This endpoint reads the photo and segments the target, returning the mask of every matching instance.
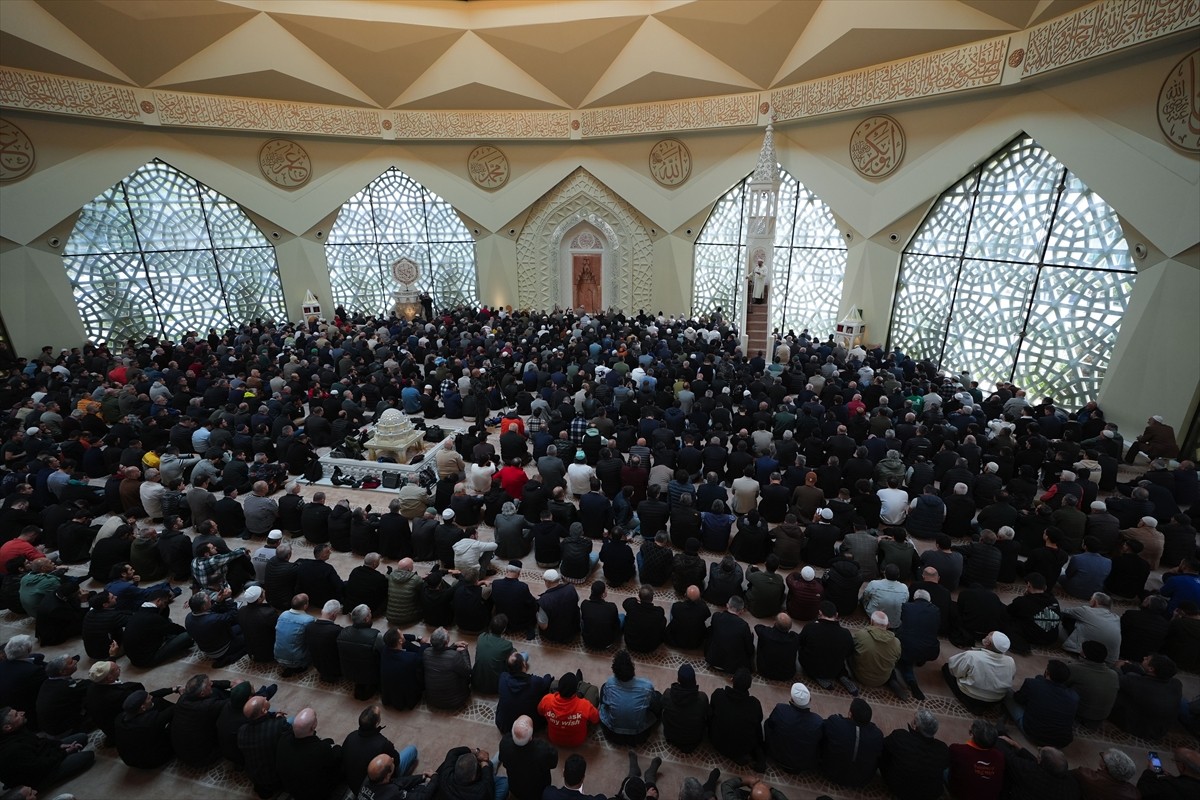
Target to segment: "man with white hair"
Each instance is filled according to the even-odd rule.
[[[1140,542],[1142,546],[1140,557],[1149,564],[1152,571],[1158,569],[1165,544],[1165,539],[1162,533],[1157,529],[1158,521],[1154,516],[1142,516],[1138,522],[1137,527],[1121,530],[1121,538],[1134,540]]]
[[[1179,447],[1177,443],[1174,428],[1165,423],[1163,417],[1159,415],[1154,415],[1147,420],[1147,425],[1143,432],[1132,442],[1124,457],[1125,463],[1130,464],[1134,463],[1138,454],[1143,453],[1151,460],[1158,458],[1176,458],[1179,454]]]
[[[1000,631],[992,631],[984,637],[982,647],[959,653],[951,657],[942,668],[942,674],[947,684],[967,709],[977,714],[987,713],[998,705],[1012,688],[1015,672],[1015,660],[1006,654],[1010,647],[1009,637]]]
[[[373,618],[370,608],[363,603],[352,608],[350,615],[352,626],[342,629],[337,638],[337,649],[340,659],[342,676],[355,683],[355,699],[367,700],[378,692],[380,683],[380,654],[383,649],[381,632],[372,626]]]
[[[1079,767],[1072,771],[1081,791],[1082,796],[1088,798],[1102,798],[1106,800],[1140,800],[1142,794],[1132,783],[1137,773],[1136,765],[1132,758],[1123,751],[1114,747],[1099,753],[1099,769]]]
[[[885,738],[879,766],[879,771],[888,789],[900,800],[925,800],[932,797],[940,797],[943,791],[944,774],[950,763],[949,747],[937,738],[939,723],[937,717],[927,709],[922,708],[917,711],[912,721],[904,728],[896,728]]]
[[[145,470],[144,480],[139,487],[139,496],[142,507],[152,522],[157,523],[162,521],[163,514],[162,499],[165,489],[161,481],[161,475],[159,470],[155,468]]]
[[[304,708],[296,714],[290,731],[285,731],[278,744],[276,755],[276,768],[284,789],[298,800],[328,798],[342,779],[341,748],[330,739],[321,739],[316,736],[318,722],[316,712],[310,708]]]
[[[552,784],[552,771],[557,767],[559,758],[557,749],[547,741],[533,738],[534,724],[530,717],[522,714],[513,724],[510,732],[505,734],[499,745],[499,763],[505,767],[509,782],[509,791],[516,800],[541,800],[543,791]]]
[[[470,698],[472,674],[471,660],[467,644],[462,641],[451,643],[448,631],[443,627],[439,627],[430,636],[431,648],[425,652],[423,662],[425,681],[425,698],[430,707],[447,710],[457,710],[463,707]]]

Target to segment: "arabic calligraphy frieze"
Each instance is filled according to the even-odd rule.
[[[653,178],[660,184],[669,188],[681,185],[689,178],[692,166],[690,151],[682,141],[669,138],[657,142],[649,152],[649,170]]]
[[[163,124],[196,127],[215,127],[245,130],[279,131],[330,135],[378,137],[379,133],[379,114],[374,111],[333,106],[168,92],[155,92],[155,99],[159,108],[159,119]]]
[[[522,139],[569,139],[570,112],[482,112],[460,111],[451,112],[395,111],[393,117],[398,138],[433,139],[503,138]]]
[[[134,93],[130,88],[85,80],[61,77],[11,68],[0,68],[0,105],[32,110],[117,120],[137,120],[139,113]]]
[[[260,171],[267,180],[279,186],[289,189],[299,188],[308,182],[312,174],[312,165],[310,156],[302,146],[291,140],[277,138],[268,140],[260,149],[259,158]]]
[[[35,151],[31,140],[19,127],[7,120],[0,118],[0,181],[14,181],[24,177],[32,171],[35,163]]]
[[[595,137],[757,125],[759,94],[753,93],[707,98],[583,110],[580,114],[583,137]]]
[[[857,171],[866,177],[879,178],[887,176],[897,168],[904,157],[906,145],[905,135],[901,126],[895,119],[886,115],[875,115],[863,120],[854,130],[850,138],[849,151],[851,161]]]
[[[1160,90],[1157,106],[1158,121],[1161,129],[1172,145],[1189,152],[1200,152],[1200,50],[1196,50],[1185,57],[1172,68]]]
[[[796,119],[991,85],[1000,82],[1008,43],[1007,38],[1000,38],[815,80],[771,92],[771,105],[781,120]]]
[[[1200,0],[1113,0],[1093,4],[1031,29],[1023,69],[1023,76],[1034,75],[1200,25]]]

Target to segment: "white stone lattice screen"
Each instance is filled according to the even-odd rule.
[[[519,306],[527,308],[550,308],[561,301],[559,252],[562,236],[579,222],[588,221],[609,237],[613,263],[605,266],[609,282],[606,303],[630,311],[650,307],[652,299],[652,241],[640,216],[631,206],[581,167],[565,179],[536,203],[517,241],[518,278],[517,299]]]

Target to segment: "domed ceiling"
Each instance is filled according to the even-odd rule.
[[[142,88],[388,109],[579,109],[759,91],[1016,32],[1086,5],[1081,0],[340,0],[4,0],[0,21],[0,65]]]

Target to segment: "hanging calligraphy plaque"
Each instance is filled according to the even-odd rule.
[[[296,142],[285,139],[271,139],[264,144],[260,150],[259,159],[260,170],[265,178],[276,185],[290,189],[298,188],[308,182],[312,173],[311,159],[306,151]]]
[[[468,156],[468,174],[474,183],[482,188],[491,190],[500,188],[508,181],[510,170],[509,163],[504,153],[494,146],[488,145],[482,145],[473,149]]]
[[[1189,152],[1200,152],[1200,50],[1195,50],[1183,59],[1170,71],[1159,93],[1157,111],[1159,126],[1172,145]]]
[[[906,144],[904,131],[896,120],[887,115],[876,115],[863,120],[854,130],[850,138],[849,153],[852,164],[859,173],[869,178],[879,178],[887,176],[899,166],[904,157]]]
[[[6,119],[0,119],[0,181],[14,181],[24,177],[32,171],[35,161],[35,151],[32,142],[22,130]]]
[[[673,187],[681,185],[689,178],[691,170],[691,158],[690,151],[681,141],[674,139],[663,139],[655,144],[649,153],[649,171],[653,178],[660,184],[666,187]]]

